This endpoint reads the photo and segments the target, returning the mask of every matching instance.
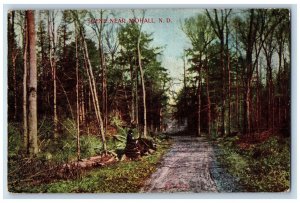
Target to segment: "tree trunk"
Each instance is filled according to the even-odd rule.
[[[130,71],[131,87],[131,124],[135,123],[135,104],[134,91],[135,93],[134,88],[134,77],[133,68],[130,64]]]
[[[136,125],[138,136],[139,137],[140,137],[140,133],[139,129],[140,131],[139,120],[139,100],[138,89],[139,79],[138,70],[136,69],[136,76],[135,80],[136,78],[135,87],[135,113]]]
[[[159,132],[162,132],[163,130],[163,124],[162,122],[163,118],[162,120],[163,116],[162,113],[162,109],[160,106],[159,111],[159,127],[158,125]]]
[[[104,116],[104,133],[106,137],[107,129],[107,116],[108,118],[107,111],[107,73],[105,59],[104,55],[103,50],[101,50],[101,54],[102,72],[102,108]]]
[[[24,147],[26,151],[27,155],[29,152],[29,139],[28,135],[27,116],[27,68],[28,70],[27,63],[27,59],[28,41],[28,28],[26,16],[25,15],[24,26],[24,35],[23,42],[24,40],[23,60],[24,64],[23,81],[23,131],[24,143]]]
[[[236,78],[235,82],[236,88],[236,121],[237,127],[239,130],[240,126],[240,119],[239,102],[240,102],[239,99],[239,76],[238,59],[238,47],[237,32],[236,33],[236,55],[237,59],[236,66]]]
[[[197,136],[201,136],[201,65],[199,65],[198,74],[199,80],[198,78],[198,83],[197,100]]]
[[[232,134],[231,133],[231,81],[230,64],[230,60],[229,43],[228,39],[229,35],[229,30],[227,22],[226,25],[226,53],[227,63],[228,79],[228,135]]]
[[[29,101],[28,123],[29,145],[29,150],[30,156],[35,156],[38,152],[38,148],[37,127],[37,74],[36,53],[36,41],[35,24],[35,20],[34,11],[30,10],[29,9],[26,13],[29,38],[29,56],[30,60],[29,79],[29,98],[28,103]]]
[[[222,121],[221,122],[221,135],[224,136],[225,134],[225,117],[226,99],[226,85],[225,81],[226,75],[226,71],[224,59],[224,40],[223,33],[222,33],[221,37],[220,41],[221,39],[221,57],[222,75],[222,102],[221,117]]]
[[[14,21],[15,15],[15,11],[11,11],[11,19],[10,28],[11,42],[10,46],[12,47],[11,52],[12,61],[13,77],[13,83],[14,101],[14,113],[13,118],[16,122],[17,115],[17,111],[18,107],[17,102],[17,89],[16,72],[16,63],[17,53],[15,39]]]
[[[52,70],[53,86],[53,116],[54,128],[53,135],[54,139],[57,139],[58,137],[58,125],[57,106],[57,90],[56,71],[56,67],[55,44],[54,37],[55,37],[54,33],[55,25],[55,20],[52,11],[49,11],[48,18],[48,26],[49,46],[49,51],[50,57],[49,57],[51,69]],[[52,14],[52,18],[51,20],[51,16]]]
[[[256,81],[256,131],[257,129],[259,133],[260,129],[260,128],[259,124],[260,122],[259,115],[259,88],[260,90],[259,85],[259,73],[258,68],[259,64],[257,62],[256,67],[256,78],[257,76]]]
[[[86,120],[86,114],[85,99],[85,94],[84,89],[85,91],[84,86],[83,79],[81,79],[81,106],[80,104],[81,111],[80,109],[81,115],[80,113],[81,117],[81,121],[84,125],[86,122],[85,122]]]
[[[104,152],[107,152],[106,141],[104,131],[103,120],[101,114],[100,107],[98,99],[98,95],[96,85],[92,68],[91,63],[89,57],[87,45],[82,28],[81,28],[80,32],[83,43],[84,56],[86,61],[86,68],[89,79],[90,90],[91,92],[94,106],[97,120],[99,125],[101,138],[102,140],[103,148]]]
[[[247,41],[246,60],[246,72],[245,76],[246,88],[244,96],[244,123],[243,130],[244,134],[250,134],[251,132],[251,112],[250,108],[251,100],[251,84],[253,71],[252,70],[253,66],[252,61],[252,57],[253,45],[255,38],[252,37],[256,35],[253,35],[253,31],[255,34],[256,30],[254,28],[254,10],[252,9],[249,11],[251,12],[250,17],[249,30],[247,36]]]
[[[146,98],[146,94],[144,78],[144,74],[142,66],[141,58],[140,47],[141,34],[141,30],[140,30],[137,46],[138,53],[138,57],[139,67],[141,78],[142,87],[143,99],[144,118],[144,128],[143,130],[145,139],[147,136],[147,115]]]
[[[246,95],[246,111],[247,127],[247,133],[250,134],[251,132],[251,113],[250,115],[251,111],[250,109],[251,97],[250,93],[251,87],[251,80],[250,78],[247,82]]]
[[[206,59],[206,86],[207,106],[208,110],[207,108],[207,114],[208,130],[208,136],[212,135],[211,134],[211,103],[209,89],[209,69],[207,61],[207,56]]]
[[[78,44],[76,28],[76,22],[75,24],[75,43],[76,61],[76,109],[77,111],[76,115],[76,120],[77,128],[76,126],[77,132],[77,159],[79,162],[80,158],[80,117],[79,100],[79,75],[78,71],[79,67],[78,56]]]

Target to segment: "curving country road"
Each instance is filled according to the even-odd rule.
[[[235,180],[221,168],[216,161],[215,157],[216,151],[208,141],[204,137],[182,136],[173,136],[174,141],[169,152],[165,154],[161,164],[155,173],[149,179],[141,190],[141,192],[215,192],[228,192],[235,191]]]

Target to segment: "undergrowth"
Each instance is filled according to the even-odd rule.
[[[160,144],[157,151],[152,155],[144,157],[138,161],[120,161],[112,165],[101,168],[96,168],[90,171],[85,172],[81,177],[74,179],[66,180],[62,180],[47,184],[40,184],[36,186],[23,186],[20,188],[16,187],[14,192],[39,193],[129,193],[138,192],[144,184],[144,183],[156,169],[163,154],[165,153],[169,146],[168,142],[164,141],[165,143]]]
[[[239,142],[239,138],[237,136],[233,137],[218,138],[217,140],[218,148],[222,151],[218,157],[218,160],[233,175],[237,178],[245,190],[249,192],[278,192],[289,191],[290,185],[290,139],[275,135],[268,138],[268,139],[262,142],[254,143],[250,144],[245,147]]]
[[[136,191],[141,185],[144,180],[155,170],[155,166],[166,149],[168,145],[167,141],[160,139],[156,140],[158,144],[158,150],[155,154],[145,157],[138,161],[119,162],[111,166],[95,169],[91,171],[83,171],[75,169],[71,173],[65,174],[60,174],[61,166],[65,163],[69,163],[77,160],[77,144],[75,124],[73,120],[69,119],[63,120],[61,124],[61,128],[58,139],[53,139],[53,128],[51,120],[43,119],[38,124],[39,149],[40,150],[37,156],[33,158],[29,158],[25,153],[23,145],[22,127],[20,123],[9,123],[8,128],[8,188],[10,192],[127,192]],[[103,152],[101,139],[98,135],[84,134],[80,136],[81,159],[97,155]],[[107,137],[107,149],[111,152],[116,154],[120,158],[125,147],[126,141],[126,136],[128,129],[121,127],[119,123],[115,123],[117,127],[117,133],[113,136]],[[133,134],[137,137],[136,129]]]

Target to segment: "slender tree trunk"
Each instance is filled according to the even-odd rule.
[[[240,102],[239,99],[239,76],[238,59],[238,44],[237,31],[236,34],[236,59],[237,57],[236,66],[236,78],[235,82],[236,88],[236,119],[237,127],[239,130],[240,126],[240,119],[239,102]]]
[[[239,77],[239,73],[238,68],[237,66],[236,78],[236,82],[235,80],[236,86],[236,120],[238,130],[240,127],[240,117],[239,104],[240,100],[239,102],[239,83],[238,81]]]
[[[208,130],[208,135],[211,136],[211,103],[209,89],[209,69],[207,61],[207,56],[206,58],[206,87],[207,103],[207,114]]]
[[[57,91],[56,74],[56,66],[54,66],[53,71],[53,95],[54,93],[53,101],[54,117],[53,116],[54,120],[54,138],[58,138],[58,124],[57,107]]]
[[[54,139],[57,139],[58,137],[58,125],[57,106],[57,90],[56,71],[56,67],[55,44],[54,33],[55,25],[54,13],[50,14],[53,11],[49,11],[48,18],[48,25],[49,45],[49,51],[50,57],[49,57],[51,69],[52,70],[53,86],[53,116],[54,128],[53,135]],[[51,15],[52,15],[52,19],[51,20]]]
[[[278,74],[279,88],[279,92],[282,96],[283,94],[282,89],[283,91],[281,78],[282,70],[282,52],[283,46],[284,46],[282,42],[283,40],[280,42],[278,53],[279,62],[278,63],[279,65],[278,70]],[[281,125],[281,96],[279,96],[278,101],[278,124]]]
[[[281,58],[282,56],[281,51],[282,53],[281,48],[282,50],[281,46],[280,46],[278,54],[279,61],[278,64],[278,78],[279,86],[279,90],[278,90],[281,95],[282,93],[282,89],[281,84],[282,84],[281,80],[281,76],[280,76],[282,73],[281,68],[282,70],[282,65],[281,67],[282,62],[282,58]],[[278,116],[277,120],[279,125],[281,124],[281,96],[279,96],[278,99]]]
[[[251,100],[251,91],[252,71],[253,66],[252,61],[252,55],[254,39],[253,38],[253,32],[257,32],[254,29],[254,11],[255,10],[251,9],[249,28],[249,31],[247,35],[247,41],[246,60],[246,91],[244,95],[244,130],[243,128],[244,134],[250,134],[251,132],[251,112],[250,108]]]
[[[27,68],[28,70],[27,63],[27,59],[28,41],[28,29],[26,16],[25,15],[24,26],[24,36],[23,40],[24,42],[23,60],[24,64],[23,81],[23,130],[24,144],[24,148],[25,148],[27,155],[29,152],[29,139],[28,135],[27,116]]]
[[[186,81],[186,55],[183,56],[184,69],[183,76],[184,76],[183,81],[184,88],[183,86],[184,94],[184,99],[183,97],[184,101],[184,108],[187,108],[187,98],[186,94],[187,96]],[[187,114],[185,112],[183,116],[184,121],[183,121],[184,123],[187,118]]]
[[[258,131],[258,132],[260,131],[259,120],[260,120],[259,117],[259,88],[260,90],[259,85],[259,73],[258,68],[259,64],[257,62],[256,67],[256,78],[257,76],[256,81],[256,128]]]
[[[89,57],[87,45],[84,35],[83,31],[81,29],[81,34],[80,32],[83,42],[83,46],[84,54],[86,62],[87,67],[87,71],[89,78],[89,82],[92,96],[95,110],[96,116],[100,129],[100,133],[102,141],[103,147],[104,152],[107,152],[106,141],[104,131],[103,120],[101,114],[98,98],[98,95],[96,85],[92,68],[91,63]]]
[[[135,123],[135,102],[134,91],[135,93],[134,88],[134,77],[133,68],[130,64],[130,70],[131,86],[131,124]]]
[[[29,79],[29,98],[28,103],[29,101],[28,124],[29,146],[30,157],[31,156],[35,156],[38,152],[38,147],[37,126],[37,74],[36,53],[36,41],[35,24],[35,20],[34,11],[30,10],[29,9],[26,13],[27,22],[29,38],[29,56],[30,60]]]
[[[135,80],[136,78],[135,89],[135,111],[136,115],[135,116],[136,120],[136,124],[138,135],[139,138],[141,136],[140,132],[139,119],[139,97],[138,92],[139,76],[137,68],[136,70],[136,76]]]
[[[144,133],[144,137],[147,137],[147,114],[146,97],[146,91],[145,87],[144,74],[142,66],[141,56],[140,49],[141,34],[141,30],[140,30],[137,46],[138,53],[138,57],[139,67],[141,78],[142,87],[143,99],[144,118],[144,127],[143,131]]]
[[[229,43],[228,41],[229,29],[228,31],[228,26],[226,23],[226,47],[227,45],[226,49],[227,61],[228,79],[228,135],[232,134],[231,133],[231,81],[230,64],[230,56],[228,44]]]
[[[15,39],[14,21],[15,15],[15,11],[11,11],[11,21],[10,26],[11,24],[10,30],[11,38],[11,42],[10,46],[12,47],[11,53],[12,59],[13,79],[13,83],[14,101],[14,112],[13,119],[16,120],[17,116],[17,111],[18,107],[17,102],[17,89],[16,72],[16,63],[17,53]]]
[[[104,114],[104,132],[106,137],[107,127],[107,116],[108,118],[107,112],[108,114],[107,107],[107,73],[105,59],[103,51],[101,51],[102,63],[102,107]]]
[[[91,100],[92,95],[91,97],[91,91],[88,91],[88,113],[90,113],[92,109],[92,100],[91,102],[92,98]]]
[[[85,100],[84,85],[82,79],[81,81],[81,121],[84,125],[86,122],[85,122],[86,120],[86,113]]]
[[[162,126],[163,128],[162,120],[163,116],[162,113],[162,109],[160,106],[159,111],[159,124],[158,128],[161,133],[163,129]]]
[[[80,160],[80,118],[79,101],[79,71],[78,52],[78,44],[76,28],[76,22],[75,24],[75,43],[76,61],[76,108],[77,112],[76,115],[77,133],[77,160]]]
[[[199,80],[198,78],[198,83],[197,100],[197,136],[201,136],[201,78],[202,80],[201,75],[201,65],[199,65],[198,74]]]
[[[222,101],[221,118],[221,135],[224,136],[225,134],[225,117],[226,99],[226,84],[225,86],[226,71],[224,59],[224,39],[223,34],[222,32],[221,39],[221,57],[222,75]]]
[[[247,128],[247,133],[250,134],[251,132],[251,112],[250,108],[251,98],[250,89],[251,91],[251,79],[248,79],[246,89],[246,121],[247,125],[246,130]]]

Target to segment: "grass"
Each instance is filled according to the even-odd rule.
[[[145,180],[155,171],[158,164],[163,154],[165,153],[169,146],[169,144],[160,144],[158,149],[155,153],[149,156],[144,157],[138,161],[129,161],[119,162],[110,166],[105,167],[91,170],[87,172],[79,179],[71,180],[60,181],[48,184],[42,184],[38,186],[31,187],[27,187],[23,188],[19,191],[31,193],[129,193],[138,192],[143,185]]]
[[[285,138],[273,135],[266,140],[262,142],[251,144],[246,148],[240,147],[237,143],[239,137],[223,138],[218,138],[216,141],[221,152],[218,160],[222,165],[226,167],[231,174],[238,178],[240,183],[247,192],[279,192],[288,191],[290,187],[290,145],[289,138]]]

